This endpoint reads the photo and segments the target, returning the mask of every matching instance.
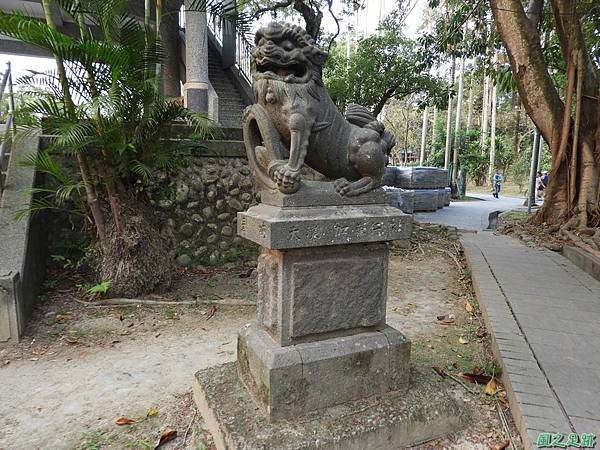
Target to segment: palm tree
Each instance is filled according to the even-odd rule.
[[[35,203],[34,208],[49,207],[82,197],[86,217],[93,225],[95,245],[98,251],[97,269],[100,280],[111,282],[111,293],[118,295],[137,295],[152,290],[159,282],[170,282],[173,266],[172,249],[152,223],[143,190],[144,185],[157,170],[173,167],[180,161],[178,151],[167,143],[171,122],[185,119],[201,136],[208,133],[212,124],[205,116],[187,111],[179,101],[164,99],[158,87],[156,68],[164,58],[163,48],[154,31],[126,13],[125,0],[56,0],[60,6],[79,27],[79,37],[75,38],[58,31],[52,20],[50,0],[43,0],[46,23],[19,13],[0,13],[0,33],[41,48],[53,54],[57,65],[56,71],[33,72],[19,80],[23,86],[42,87],[23,108],[36,120],[21,126],[19,133],[28,133],[43,127],[45,133],[55,136],[52,147],[27,160],[38,169],[52,174],[59,187],[45,190],[46,197]],[[53,156],[58,150],[74,159],[79,169],[77,179],[71,182],[53,161]]]

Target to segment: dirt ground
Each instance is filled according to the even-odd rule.
[[[162,436],[176,436],[160,449],[213,449],[212,440],[195,408],[191,394],[192,377],[196,370],[235,359],[236,331],[255,317],[256,276],[251,265],[183,272],[173,291],[154,300],[186,303],[160,306],[133,305],[109,307],[83,304],[84,298],[76,287],[77,278],[68,272],[56,271],[50,275],[51,288],[41,299],[22,343],[0,349],[0,449],[154,449]],[[392,246],[389,275],[388,323],[406,333],[413,343],[411,360],[413,364],[431,371],[433,366],[475,411],[473,423],[466,429],[446,438],[421,445],[418,449],[501,449],[521,446],[500,387],[489,395],[483,394],[484,386],[466,382],[460,373],[469,371],[498,376],[489,348],[489,340],[472,294],[469,272],[464,267],[458,242],[453,234],[435,226],[419,226],[408,249]],[[132,419],[132,424],[116,425],[117,420]],[[502,425],[501,415],[507,418],[507,426]]]

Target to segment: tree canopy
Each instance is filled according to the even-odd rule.
[[[443,105],[446,100],[448,87],[444,81],[430,74],[430,58],[424,57],[422,47],[416,42],[402,35],[400,22],[393,19],[384,22],[376,33],[357,42],[347,58],[345,43],[338,41],[334,45],[324,70],[324,78],[333,99],[341,109],[348,103],[357,103],[370,108],[376,116],[381,112],[385,104],[392,98],[401,99],[409,95],[422,93],[421,103]]]

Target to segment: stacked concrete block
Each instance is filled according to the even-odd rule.
[[[437,205],[438,209],[440,209],[444,207],[445,205],[445,189],[437,189],[438,198]]]
[[[399,209],[403,212],[411,215],[414,211],[414,198],[415,194],[413,190],[407,190],[399,188],[384,186],[386,199],[386,203]]]
[[[444,169],[429,167],[405,167],[387,166],[383,179],[383,183],[386,188],[386,196],[389,204],[399,208],[406,213],[425,211],[434,211],[450,204],[450,190],[448,186],[448,172]]]
[[[414,189],[414,212],[430,212],[438,210],[438,189]]]
[[[396,186],[407,189],[433,189],[444,188],[448,185],[447,176],[447,171],[448,170],[430,167],[398,167],[396,173]]]

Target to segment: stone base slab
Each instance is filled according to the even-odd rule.
[[[241,378],[261,407],[263,413],[272,421],[293,418],[349,401],[394,391],[404,393],[408,387],[409,373],[410,341],[400,332],[388,326],[379,331],[373,331],[284,347],[279,346],[266,332],[255,325],[246,325],[240,332],[238,338],[238,367]]]
[[[385,203],[385,193],[383,189],[379,188],[357,196],[346,197],[337,193],[332,182],[326,181],[303,181],[300,188],[296,193],[290,194],[284,194],[277,190],[261,190],[261,202],[264,204],[286,208],[295,207],[306,207],[329,206],[352,205],[381,204]]]
[[[409,239],[412,231],[412,217],[391,206],[383,204],[283,208],[260,203],[244,212],[238,212],[238,235],[271,250],[327,246]],[[436,193],[436,210],[437,208],[437,191]]]
[[[235,362],[201,370],[195,375],[194,386],[195,401],[213,437],[217,450],[396,450],[419,444],[455,432],[469,424],[470,411],[464,404],[460,405],[446,384],[437,375],[412,370],[409,391],[405,394],[389,393],[382,396],[355,401],[314,413],[300,419],[270,424],[262,414],[236,373]]]

